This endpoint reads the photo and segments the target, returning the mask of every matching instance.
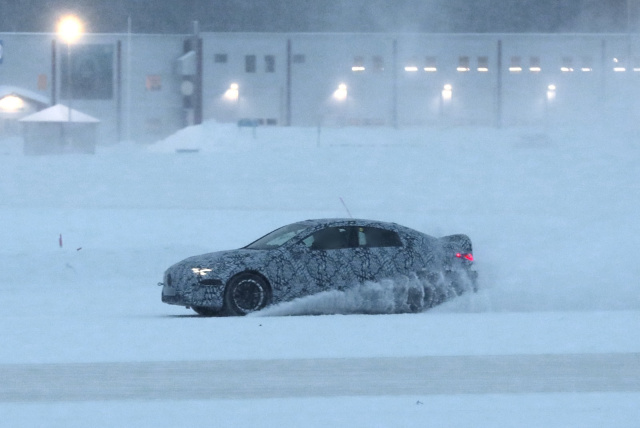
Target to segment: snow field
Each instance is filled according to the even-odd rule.
[[[639,267],[634,260],[638,232],[640,150],[632,129],[398,129],[317,129],[259,128],[255,140],[248,130],[206,122],[148,147],[130,144],[101,148],[95,156],[23,157],[14,145],[4,145],[0,175],[0,238],[0,277],[3,335],[0,364],[19,364],[234,360],[499,355],[638,353],[640,316]],[[340,197],[354,216],[397,222],[437,236],[466,232],[473,240],[481,289],[425,313],[398,315],[267,316],[201,319],[183,308],[161,304],[158,283],[169,264],[197,253],[240,247],[276,227],[305,218],[346,216]],[[312,426],[505,426],[636,426],[638,392],[565,393],[551,394],[494,394],[221,400],[0,403],[0,411],[11,426],[33,426],[46,420],[45,426],[171,426],[202,423],[267,426],[299,425]],[[300,314],[318,307],[308,299],[276,310]],[[195,149],[199,152],[176,153],[176,149]]]

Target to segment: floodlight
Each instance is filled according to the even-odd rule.
[[[77,17],[72,15],[69,15],[62,18],[58,23],[57,31],[63,41],[69,44],[73,43],[79,39],[83,32],[83,26],[81,21]]]

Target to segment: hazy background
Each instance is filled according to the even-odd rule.
[[[133,33],[187,33],[193,30],[193,20],[199,20],[201,31],[330,32],[393,32],[406,31],[429,32],[616,32],[637,31],[640,5],[637,0],[311,0],[193,0],[187,1],[165,0],[94,0],[90,2],[63,0],[13,0],[0,2],[0,32],[55,32],[55,22],[60,15],[71,12],[81,15],[89,24],[89,32],[127,32],[127,20],[131,17]]]

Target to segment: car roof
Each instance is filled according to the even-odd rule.
[[[388,226],[386,227],[393,226],[398,227],[397,224],[388,222],[372,220],[352,218],[324,218],[322,219],[310,219],[303,222],[308,224],[311,226],[320,226],[343,225],[347,225],[351,224],[364,226],[369,225]]]

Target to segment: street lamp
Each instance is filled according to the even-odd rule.
[[[71,15],[63,17],[59,22],[57,28],[59,36],[67,43],[72,43],[76,41],[82,34],[83,30],[83,26],[81,21],[77,17]]]
[[[72,98],[71,77],[71,57],[70,53],[71,49],[71,44],[77,41],[83,33],[83,23],[75,16],[69,15],[62,18],[58,23],[57,32],[60,37],[67,45],[67,80],[68,104],[68,121],[71,122],[71,102]]]
[[[556,98],[556,85],[552,84],[549,84],[547,88],[547,101],[551,102],[552,101]]]
[[[347,85],[344,83],[340,83],[338,87],[333,93],[334,100],[335,99],[339,101],[343,101],[347,99],[348,93]]]
[[[442,91],[441,92],[442,100],[445,102],[450,102],[452,98],[452,85],[450,84],[445,84]]]
[[[236,83],[231,83],[229,87],[225,92],[224,94],[224,98],[230,101],[235,101],[237,102],[239,98],[239,85]]]

